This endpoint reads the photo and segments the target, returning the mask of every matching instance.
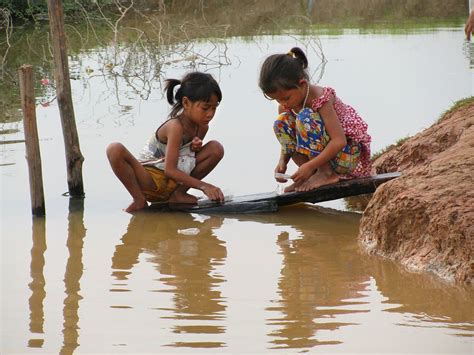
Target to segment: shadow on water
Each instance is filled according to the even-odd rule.
[[[82,276],[84,268],[82,260],[83,241],[86,235],[86,231],[83,220],[84,210],[84,200],[72,198],[69,201],[68,228],[67,247],[69,252],[64,277],[65,294],[63,312],[63,345],[60,352],[62,354],[71,354],[79,345],[78,339],[79,337],[79,303],[83,297],[80,294],[80,280]],[[45,261],[44,254],[47,248],[46,237],[45,218],[33,218],[33,245],[31,251],[31,260],[30,273],[32,280],[29,286],[32,292],[29,299],[30,317],[30,332],[33,334],[44,334],[44,324],[45,320],[44,309],[44,303],[46,296],[44,271]],[[42,348],[44,343],[44,339],[35,337],[28,340],[28,347],[35,348]]]

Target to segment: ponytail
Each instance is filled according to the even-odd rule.
[[[166,79],[165,82],[165,89],[167,100],[170,105],[174,105],[175,103],[175,99],[173,91],[176,86],[181,84],[181,81],[177,79]]]
[[[259,80],[259,86],[265,94],[273,93],[279,90],[287,90],[299,87],[299,83],[301,79],[305,79],[309,81],[309,76],[307,72],[308,64],[307,58],[303,50],[298,47],[293,47],[287,54],[275,54],[266,58],[261,68]]]
[[[308,61],[306,56],[302,49],[298,47],[294,47],[290,50],[289,54],[291,53],[296,60],[300,61],[301,64],[303,69],[307,69],[308,67]]]

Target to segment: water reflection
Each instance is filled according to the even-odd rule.
[[[274,349],[297,349],[304,351],[320,347],[337,351],[353,345],[357,347],[371,339],[379,324],[391,325],[391,330],[413,328],[419,329],[413,338],[405,332],[401,338],[407,345],[420,334],[437,335],[430,349],[436,349],[436,345],[453,338],[468,339],[474,337],[473,290],[451,286],[430,275],[409,273],[395,263],[362,252],[357,242],[359,215],[305,205],[298,205],[283,209],[277,213],[245,216],[217,216],[207,217],[178,213],[140,213],[131,218],[126,232],[115,249],[112,258],[113,289],[104,295],[107,300],[119,300],[119,306],[110,307],[135,309],[131,316],[139,319],[144,300],[137,296],[133,274],[147,287],[152,306],[146,306],[146,313],[154,312],[152,328],[157,337],[164,336],[157,345],[178,348],[227,348],[236,331],[228,306],[250,320],[245,335],[251,340],[266,337],[266,347]],[[238,301],[242,291],[227,287],[224,296],[222,282],[234,283],[232,265],[227,260],[226,230],[230,226],[242,231],[240,222],[255,222],[275,236],[269,240],[258,232],[249,237],[259,240],[255,244],[247,238],[232,242],[234,247],[241,243],[247,248],[253,245],[276,245],[281,258],[280,274],[271,280],[277,293],[269,293],[268,298],[254,297],[252,307],[266,313],[244,314],[249,310]],[[86,231],[83,220],[83,200],[70,200],[67,245],[69,253],[64,274],[65,297],[63,304],[62,344],[61,353],[72,353],[79,350],[81,290],[81,281],[84,269],[83,250]],[[31,276],[29,306],[30,316],[28,348],[43,348],[54,336],[45,332],[45,322],[54,320],[54,310],[47,308],[44,273],[46,244],[44,219],[34,219],[30,269]],[[143,282],[144,265],[152,267],[150,284]],[[244,285],[259,284],[257,273],[248,275]],[[347,334],[362,336],[355,343]],[[84,303],[82,312],[90,314],[91,310]],[[82,345],[87,347],[87,336],[83,335]],[[257,323],[265,323],[265,328],[253,326]],[[88,328],[84,334],[89,334],[97,330]],[[260,292],[250,287],[244,292]],[[163,335],[162,329],[168,329],[170,334]]]
[[[127,231],[122,238],[122,244],[116,246],[112,261],[112,274],[116,280],[127,281],[134,267],[139,261],[140,254],[147,254],[147,260],[154,265],[160,276],[156,279],[159,283],[154,292],[172,293],[173,308],[155,307],[162,319],[171,321],[173,334],[182,334],[185,340],[173,342],[166,345],[174,347],[213,348],[225,346],[222,341],[215,340],[216,336],[225,332],[224,324],[226,305],[218,285],[225,280],[215,269],[224,263],[227,255],[225,243],[217,238],[213,231],[222,225],[222,218],[210,217],[200,221],[191,215],[177,213],[173,214],[145,213],[137,214],[131,218]],[[200,335],[209,340],[192,342],[188,340],[193,335]],[[121,285],[128,288],[126,283]]]
[[[472,69],[474,69],[474,42],[472,41],[467,41],[467,39],[464,43],[463,47],[463,51],[465,56],[469,61],[469,67]]]
[[[295,229],[300,237],[290,238],[289,232],[282,232],[277,238],[277,243],[284,259],[278,284],[279,297],[271,302],[275,305],[266,308],[272,315],[267,321],[268,325],[277,329],[269,333],[271,348],[311,348],[315,346],[340,344],[341,340],[326,340],[318,335],[319,331],[333,331],[345,326],[354,325],[354,323],[337,320],[338,315],[369,312],[369,307],[364,299],[364,295],[370,276],[365,272],[356,243],[347,242],[357,234],[359,218],[356,214],[313,208],[303,205],[283,211],[277,215],[264,216],[262,222],[288,226]]]
[[[43,303],[46,296],[45,288],[46,280],[45,282],[44,271],[45,261],[44,254],[47,248],[45,233],[45,218],[34,218],[33,220],[32,235],[33,243],[31,251],[31,257],[30,270],[31,280],[29,287],[32,293],[29,299],[30,321],[29,328],[31,335],[42,334],[41,338],[35,337],[30,338],[28,342],[28,347],[37,348],[41,348],[44,343],[44,307]]]
[[[272,300],[272,306],[265,309],[273,314],[266,320],[269,327],[276,329],[269,333],[271,348],[294,348],[307,349],[322,345],[340,345],[344,340],[334,332],[328,340],[328,331],[335,331],[348,326],[356,326],[365,322],[358,314],[362,316],[377,307],[369,296],[370,292],[377,292],[386,298],[382,311],[400,315],[398,326],[406,326],[447,329],[449,334],[470,337],[474,336],[474,314],[472,310],[466,312],[474,303],[473,290],[449,286],[432,275],[409,273],[401,267],[384,259],[368,255],[361,250],[357,242],[359,223],[359,215],[351,213],[335,211],[308,205],[300,205],[285,209],[276,214],[247,217],[238,217],[239,220],[249,220],[289,227],[297,231],[297,238],[285,231],[277,235],[277,244],[283,257],[281,275],[278,281],[278,298]]]
[[[78,339],[79,335],[78,331],[79,327],[79,303],[82,298],[80,294],[80,281],[83,274],[84,266],[82,261],[83,253],[82,253],[86,231],[83,220],[84,212],[84,199],[80,198],[70,198],[69,202],[68,231],[67,246],[69,253],[64,278],[65,292],[66,296],[64,300],[63,315],[64,320],[63,325],[63,345],[61,350],[61,354],[72,354],[79,345]]]
[[[379,291],[390,299],[385,302],[397,306],[388,308],[385,312],[404,314],[407,320],[399,325],[405,326],[437,328],[445,328],[452,334],[457,336],[474,337],[474,293],[468,287],[448,285],[433,276],[422,274],[407,272],[394,263],[376,259],[371,264],[371,269],[376,280]],[[456,305],[464,305],[467,307],[460,307]]]
[[[82,259],[83,240],[86,234],[83,220],[84,208],[84,199],[69,199],[68,230],[67,246],[69,253],[64,276],[65,295],[63,311],[63,344],[60,354],[71,354],[79,345],[78,341],[79,335],[78,331],[79,315],[79,303],[82,297],[79,293],[80,289],[80,280],[84,270]],[[46,282],[44,274],[45,260],[44,255],[47,248],[46,237],[45,218],[33,218],[32,241],[30,272],[32,280],[28,287],[33,291],[29,299],[30,321],[29,327],[31,335],[43,334],[41,338],[31,337],[28,342],[28,347],[35,348],[42,348],[44,344],[44,326],[45,321],[44,308],[44,302],[46,298]]]

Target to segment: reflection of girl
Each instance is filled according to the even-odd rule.
[[[132,196],[133,201],[125,211],[130,212],[146,207],[148,202],[168,201],[178,203],[197,203],[196,197],[187,193],[188,188],[195,188],[201,190],[209,199],[223,201],[224,197],[222,191],[217,187],[202,181],[215,167],[223,156],[223,147],[218,141],[211,141],[203,145],[203,140],[209,128],[209,123],[213,118],[222,96],[218,83],[207,73],[193,72],[186,75],[182,80],[168,79],[165,86],[168,102],[173,105],[170,115],[170,119],[160,126],[155,133],[147,143],[139,161],[120,143],[111,143],[107,149],[107,156],[114,172]],[[180,86],[174,95],[173,91],[176,86]]]
[[[290,177],[295,182],[284,191],[306,191],[338,181],[341,174],[350,177],[365,176],[370,174],[370,146],[371,138],[367,132],[367,125],[352,107],[343,103],[332,88],[318,86],[310,83],[307,71],[308,63],[307,57],[300,48],[294,47],[289,53],[272,55],[266,58],[261,68],[259,85],[266,97],[279,103],[279,115],[274,125],[275,133],[281,145],[281,154],[275,172],[280,173],[286,172],[288,162],[292,158],[300,168]],[[277,178],[281,183],[287,180]]]
[[[221,276],[214,271],[225,261],[227,254],[226,244],[215,236],[214,230],[220,228],[223,221],[222,217],[213,216],[202,222],[196,220],[189,214],[174,214],[141,213],[133,216],[130,221],[127,231],[123,236],[120,244],[116,246],[112,261],[113,276],[119,280],[127,280],[134,266],[140,262],[140,254],[147,254],[146,260],[153,264],[161,276],[159,280],[168,290],[172,291],[175,306],[171,311],[178,317],[188,317],[196,319],[218,320],[226,308],[221,292],[218,286],[223,280]],[[219,326],[207,324],[208,328],[217,329]],[[191,235],[186,235],[185,230],[198,233]]]

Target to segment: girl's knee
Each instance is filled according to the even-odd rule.
[[[223,158],[224,154],[224,149],[223,145],[219,142],[215,140],[212,140],[207,143],[209,146],[210,151],[213,157],[214,157],[220,160]]]
[[[106,149],[106,154],[109,160],[109,161],[117,158],[120,156],[122,156],[126,149],[123,144],[118,142],[114,142],[114,143],[109,144]]]

